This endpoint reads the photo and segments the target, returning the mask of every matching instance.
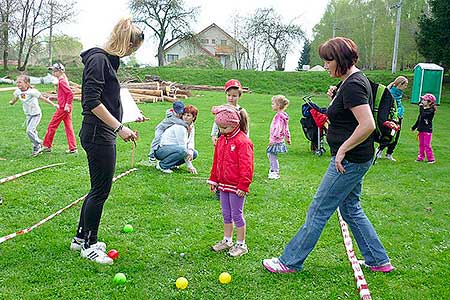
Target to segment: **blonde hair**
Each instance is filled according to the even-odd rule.
[[[24,74],[20,75],[19,75],[16,80],[16,81],[20,79],[21,80],[22,80],[27,84],[28,88],[33,88],[33,87],[30,82],[30,77],[26,75],[22,75]]]
[[[104,47],[104,50],[110,54],[122,57],[129,55],[135,51],[141,46],[144,39],[143,31],[132,23],[131,18],[122,18],[114,27],[109,38]]]
[[[274,101],[279,107],[279,108],[283,110],[284,109],[289,105],[289,100],[283,95],[277,95],[272,97],[272,101]]]
[[[387,87],[389,90],[392,86],[397,87],[403,84],[408,83],[408,79],[406,77],[402,76],[398,76],[395,80],[388,85]]]

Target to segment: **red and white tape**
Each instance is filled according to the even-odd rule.
[[[22,235],[29,232],[43,224],[56,216],[60,214],[65,210],[75,205],[86,198],[87,194],[86,194],[68,205],[49,216],[35,224],[27,228],[23,229],[11,234],[4,236],[0,238],[0,244],[17,236]],[[114,182],[123,177],[131,173],[132,172],[138,170],[135,168],[133,168],[113,178],[113,182]]]
[[[36,171],[40,170],[57,166],[66,164],[64,163],[55,163],[57,164],[53,164],[45,166],[44,166],[30,170],[17,174],[0,179],[0,184],[2,184],[6,182],[11,181],[22,176],[29,174]]]
[[[337,214],[339,219],[341,230],[343,237],[347,255],[353,270],[358,292],[361,300],[371,300],[372,298],[369,291],[367,282],[366,281],[360,265],[358,260],[353,249],[352,240],[350,236],[347,223],[343,220],[340,211],[338,207]]]

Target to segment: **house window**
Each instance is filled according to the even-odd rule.
[[[214,38],[213,40],[212,38],[211,43],[215,45],[216,44],[216,40]]]
[[[167,54],[167,62],[170,63],[175,61],[178,60],[179,56],[180,55],[174,54]]]
[[[221,45],[227,45],[227,40],[221,40]]]

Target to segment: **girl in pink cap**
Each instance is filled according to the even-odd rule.
[[[248,129],[248,118],[245,110],[238,110],[232,106],[228,105],[213,107],[212,112],[215,116],[215,120],[221,134],[217,141],[215,148],[212,168],[210,176],[208,180],[212,192],[219,190],[224,226],[224,239],[212,246],[212,250],[216,252],[227,250],[229,255],[235,257],[241,256],[249,252],[245,243],[246,225],[243,215],[243,208],[246,194],[249,192],[249,187],[252,181],[254,166],[253,144],[246,134]],[[232,238],[233,234],[233,222],[237,230],[237,243],[233,244]]]
[[[413,131],[418,130],[419,152],[417,157],[416,162],[423,162],[426,154],[426,156],[429,164],[435,164],[435,159],[433,151],[431,144],[432,138],[432,121],[436,111],[436,105],[435,107],[436,100],[435,96],[429,93],[428,93],[420,97],[421,101],[419,105],[419,114],[416,123],[412,126],[411,130]]]

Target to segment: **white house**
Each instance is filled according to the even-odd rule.
[[[184,57],[193,55],[204,54],[214,57],[227,69],[237,69],[244,64],[245,57],[245,53],[249,51],[238,41],[214,23],[209,26],[189,39],[185,39],[179,40],[164,49],[164,54],[165,64],[168,64]]]

